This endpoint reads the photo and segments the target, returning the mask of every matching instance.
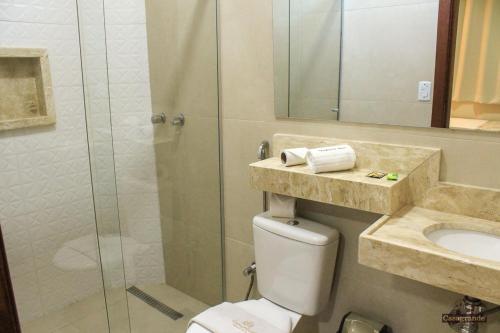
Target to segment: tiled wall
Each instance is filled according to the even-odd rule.
[[[314,121],[276,120],[274,115],[272,27],[272,5],[270,1],[221,0],[221,68],[223,132],[226,283],[228,298],[232,300],[243,300],[249,280],[242,276],[241,270],[253,260],[253,245],[251,225],[251,218],[262,210],[262,194],[249,188],[248,164],[256,160],[255,150],[263,139],[271,140],[274,133],[290,133],[438,147],[443,148],[441,180],[491,187],[500,188],[500,177],[495,176],[500,166],[500,139],[498,135],[442,129],[423,129]],[[395,332],[415,333],[426,332],[448,332],[449,328],[439,322],[441,313],[448,311],[455,300],[461,296],[422,284],[365,268],[357,264],[356,253],[357,237],[373,220],[373,215],[362,214],[350,210],[334,209],[327,206],[302,203],[300,209],[303,214],[324,223],[337,227],[343,235],[342,259],[337,268],[338,282],[333,301],[323,314],[310,320],[306,332],[336,332],[341,316],[351,309],[384,321],[391,325]],[[358,4],[367,7],[378,5],[381,1],[357,0],[345,0],[346,9]],[[485,332],[498,332],[498,325],[491,323]],[[353,36],[352,31],[346,27],[345,34],[346,42]],[[420,38],[432,39],[436,36],[426,31]],[[411,65],[411,57],[402,56],[401,61]],[[386,38],[382,33],[371,36],[376,40]],[[343,84],[344,94],[355,94]],[[389,4],[403,3],[412,1],[383,1]],[[346,67],[343,76],[352,75]],[[359,20],[359,29],[363,28],[364,22]],[[387,19],[398,21],[396,16]]]
[[[147,2],[147,18],[151,83],[153,109],[155,113],[165,112],[169,122],[155,126],[155,145],[161,218],[161,226],[166,264],[165,271],[167,284],[207,304],[216,304],[222,301],[222,266],[219,159],[218,94],[216,0],[152,0]],[[185,123],[183,127],[170,126],[170,119],[181,113],[185,115]]]
[[[28,1],[23,2],[2,0],[0,4],[0,47],[39,47],[48,49],[54,88],[55,107],[57,114],[57,125],[53,127],[2,132],[0,138],[0,221],[2,225],[18,308],[22,321],[33,319],[96,292],[101,284],[97,264],[93,269],[68,271],[54,264],[54,256],[65,242],[86,235],[95,235],[95,227],[85,126],[85,118],[82,88],[82,77],[75,1],[57,0],[48,2]]]
[[[48,2],[0,0],[0,47],[39,47],[48,49],[53,78],[57,123],[56,127],[0,132],[0,217],[5,239],[18,308],[23,322],[44,315],[101,290],[102,284],[98,267],[71,270],[55,263],[55,255],[70,241],[78,239],[88,241],[95,259],[97,252],[95,239],[96,231],[93,204],[86,129],[76,5],[75,1],[57,0]],[[144,3],[143,1],[106,1],[107,39],[112,120],[120,214],[123,235],[140,243],[123,242],[128,284],[164,283],[164,265],[162,249],[152,127],[149,121],[151,110]],[[84,62],[91,145],[93,161],[99,231],[104,235],[117,234],[117,216],[114,188],[113,165],[106,75],[106,52],[103,33],[102,0],[86,1],[81,7],[80,17],[85,17],[87,26],[83,30]],[[78,263],[78,258],[66,258],[68,263]]]

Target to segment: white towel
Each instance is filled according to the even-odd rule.
[[[305,164],[306,162],[306,155],[309,149],[305,148],[295,148],[293,149],[286,149],[281,152],[281,159],[282,163],[286,166],[292,166],[296,165]]]
[[[315,173],[338,171],[347,170],[354,168],[356,161],[356,155],[352,147],[346,144],[314,149],[309,150],[306,156],[307,163],[311,170]]]
[[[196,323],[212,333],[291,333],[291,325],[289,330],[283,330],[276,327],[262,318],[255,316],[234,304],[226,302],[208,309],[195,317],[190,321],[189,325]]]

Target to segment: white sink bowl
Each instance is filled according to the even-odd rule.
[[[436,244],[442,247],[455,252],[469,256],[500,262],[500,236],[476,231],[453,229],[439,229],[426,234],[427,238]]]

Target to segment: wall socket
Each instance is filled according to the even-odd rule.
[[[427,102],[431,100],[431,91],[432,83],[429,81],[420,81],[418,87],[418,100],[423,102]]]

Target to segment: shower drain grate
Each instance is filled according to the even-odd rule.
[[[134,286],[131,287],[126,290],[133,295],[140,299],[147,304],[174,320],[182,318],[183,314],[176,311],[165,304],[159,301],[150,295],[146,293],[138,288]]]

